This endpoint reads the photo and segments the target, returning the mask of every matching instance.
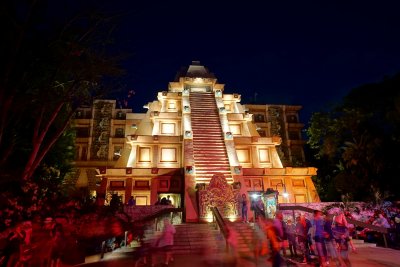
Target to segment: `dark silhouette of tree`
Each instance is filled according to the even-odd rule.
[[[319,188],[325,198],[324,191],[335,189],[339,194],[350,196],[356,200],[372,200],[377,201],[390,197],[398,198],[400,195],[397,189],[400,185],[400,181],[397,177],[400,169],[398,162],[400,158],[397,152],[400,147],[400,89],[400,73],[379,83],[364,85],[354,89],[344,98],[342,104],[333,110],[325,113],[319,112],[313,114],[307,133],[309,139],[308,143],[315,152],[317,162],[316,166],[323,171],[318,174],[317,183]]]
[[[73,6],[80,13],[61,12],[50,8],[48,2],[42,1],[6,1],[1,4],[1,16],[3,29],[2,54],[0,81],[0,170],[2,181],[16,180],[29,181],[33,175],[51,149],[70,126],[70,120],[77,107],[105,93],[113,81],[108,77],[115,77],[123,73],[118,64],[119,58],[110,54],[107,48],[111,43],[110,38],[114,25],[111,17],[90,10],[86,11],[73,1]]]

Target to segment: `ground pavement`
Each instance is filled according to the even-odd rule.
[[[253,258],[240,258],[236,265],[234,265],[230,256],[226,254],[220,254],[218,255],[210,255],[206,256],[202,255],[175,255],[175,261],[169,265],[175,267],[202,267],[207,266],[226,267],[230,266],[251,267],[268,267],[272,266],[270,262],[268,262],[266,257],[261,257],[257,265]],[[357,253],[350,253],[350,259],[353,267],[400,267],[400,250],[377,247],[362,247],[357,249]],[[87,259],[87,261],[92,261],[79,266],[90,267],[98,267],[105,266],[109,267],[118,266],[135,266],[135,259],[130,253],[116,253],[112,252],[106,254],[102,260],[95,256]],[[155,266],[156,267],[167,266],[159,263]],[[297,265],[300,266],[310,266],[306,264]],[[335,266],[331,262],[331,266]],[[296,265],[288,265],[292,267]],[[163,260],[160,257],[159,261]]]

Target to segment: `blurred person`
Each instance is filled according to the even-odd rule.
[[[378,218],[373,221],[375,222],[371,223],[376,226],[387,228],[391,228],[391,227],[388,221],[385,216],[381,213],[379,213],[378,216]]]
[[[286,247],[284,246],[285,240],[287,240],[286,228],[286,224],[283,219],[283,213],[280,211],[278,211],[274,220],[273,219],[273,223],[277,231],[277,237],[278,239],[281,243],[281,248],[284,256],[286,256]]]
[[[20,259],[21,252],[22,246],[23,246],[25,242],[26,234],[24,230],[23,231],[20,224],[19,224],[15,227],[14,231],[10,232],[10,233],[7,238],[7,242],[6,246],[4,250],[4,266],[9,267],[13,267],[17,265]]]
[[[174,261],[172,250],[174,243],[174,236],[176,232],[176,231],[175,227],[171,224],[169,219],[165,218],[167,219],[164,219],[164,226],[162,232],[160,236],[157,240],[156,243],[156,247],[161,251],[165,253],[165,265],[168,265],[169,263]]]
[[[338,244],[339,255],[341,260],[343,264],[342,266],[345,267],[351,267],[351,263],[349,259],[349,249],[350,245],[349,242],[350,240],[348,236],[345,235],[347,234],[342,234],[339,239],[335,240]]]
[[[296,227],[295,225],[296,230],[296,234],[299,247],[303,254],[303,258],[302,262],[305,263],[310,261],[310,253],[308,241],[308,231],[311,224],[312,223],[308,224],[309,221],[303,216],[305,215],[300,215],[300,216],[296,218]]]
[[[136,201],[134,197],[135,196],[131,196],[129,200],[128,201],[128,207],[132,208],[133,207],[136,205]]]
[[[137,259],[135,263],[135,267],[141,266],[139,264],[143,264],[147,266],[150,262],[150,258],[148,257],[152,255],[152,253],[156,252],[155,243],[156,243],[156,239],[150,226],[142,226],[143,232],[140,239],[139,238],[140,245],[138,249],[137,250]],[[154,266],[154,262],[152,262],[152,266]]]
[[[327,251],[327,256],[330,260],[334,262],[337,267],[341,266],[337,251],[337,245],[332,232],[332,219],[329,215],[325,217],[324,234],[324,240]]]
[[[324,226],[325,222],[323,217],[322,216],[322,212],[318,210],[314,210],[314,216],[312,224],[313,224],[312,239],[313,239],[315,243],[315,247],[317,252],[320,265],[321,266],[326,266],[327,262],[327,251],[325,246],[324,237],[325,236],[324,231]]]
[[[282,244],[278,236],[278,230],[273,221],[267,219],[266,221],[265,219],[265,228],[266,234],[270,244],[270,250],[272,265],[272,267],[278,267],[282,265],[283,260],[281,255],[280,252],[282,248],[281,245]]]
[[[288,219],[287,222],[286,227],[286,231],[289,249],[292,258],[293,257],[297,257],[297,253],[296,248],[297,248],[296,239],[296,229],[295,224],[293,224],[291,219]]]
[[[242,218],[242,222],[246,223],[247,221],[248,223],[248,201],[246,195],[247,194],[242,194],[241,205]]]

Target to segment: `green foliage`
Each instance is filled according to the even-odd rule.
[[[400,193],[396,189],[400,184],[396,176],[400,169],[398,164],[399,158],[397,151],[400,147],[399,137],[400,131],[400,111],[399,107],[400,91],[400,73],[379,83],[365,85],[354,89],[343,99],[343,103],[331,111],[325,113],[319,112],[313,114],[307,133],[309,138],[308,145],[313,149],[316,161],[316,166],[319,170],[316,182],[321,198],[325,200],[339,200],[328,197],[327,191],[334,189],[338,194],[351,196],[356,200],[377,200],[383,196],[392,196],[399,199]]]

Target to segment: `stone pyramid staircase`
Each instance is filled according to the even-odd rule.
[[[191,254],[214,253],[220,253],[225,251],[225,240],[219,230],[214,227],[214,224],[210,223],[193,223],[191,224],[181,224],[175,225],[176,231],[174,238],[174,245],[173,250],[174,254]]]
[[[252,223],[248,223],[236,222],[230,224],[237,233],[238,235],[238,249],[239,255],[243,257],[243,256],[252,257],[254,256],[254,245],[255,245],[254,241],[256,237],[256,234],[254,228],[254,224]]]
[[[193,135],[193,149],[196,178],[197,182],[208,184],[214,174],[220,174],[224,175],[228,183],[232,183],[233,181],[228,157],[225,145],[223,132],[221,126],[219,114],[214,95],[212,92],[191,92],[189,96],[191,108],[191,119]]]

